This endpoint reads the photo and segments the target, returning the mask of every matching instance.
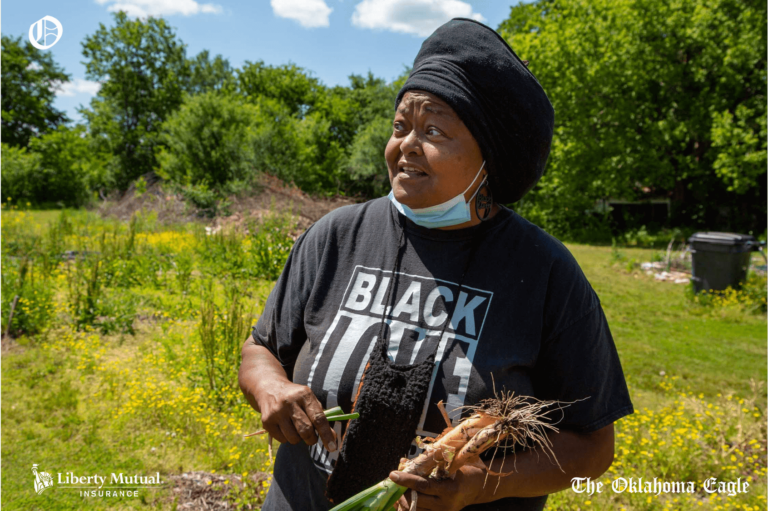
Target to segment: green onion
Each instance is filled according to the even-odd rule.
[[[344,414],[342,408],[338,406],[327,410],[323,412],[329,422],[332,421],[346,420],[359,418],[359,413],[355,412],[350,414]]]
[[[391,509],[402,495],[407,491],[407,488],[397,485],[388,478],[354,496],[342,503],[334,507],[331,511],[387,511]]]
[[[355,419],[359,418],[359,413],[356,412],[349,414],[332,416],[327,418],[328,421],[335,421],[344,420]]]
[[[356,511],[362,509],[367,509],[367,506],[371,500],[377,496],[380,491],[385,490],[384,481],[383,481],[359,493],[342,503],[334,507],[331,511]]]
[[[343,414],[343,410],[340,406],[336,406],[336,407],[326,410],[323,412],[326,417],[331,417],[337,415]]]
[[[329,422],[332,421],[355,419],[359,418],[359,413],[344,414],[344,413],[341,407],[338,406],[327,410],[323,412]],[[246,438],[265,434],[267,432],[264,428],[254,433],[243,435],[245,439]]]

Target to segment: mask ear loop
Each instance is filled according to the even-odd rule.
[[[480,175],[485,165],[485,159],[473,180],[464,192],[461,194],[462,196],[469,191],[474,183]],[[470,197],[470,201],[471,201],[475,194],[474,193],[471,199]],[[485,178],[484,176],[483,181]]]

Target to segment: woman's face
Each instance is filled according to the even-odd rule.
[[[403,97],[397,109],[393,123],[393,133],[385,149],[385,156],[394,195],[399,202],[413,209],[429,207],[448,201],[466,190],[482,166],[483,160],[480,148],[473,136],[452,108],[435,95],[422,91],[407,91]],[[465,200],[470,198],[482,180],[485,169],[465,195]]]

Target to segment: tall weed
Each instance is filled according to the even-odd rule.
[[[256,272],[256,276],[272,280],[276,280],[280,276],[295,241],[292,232],[295,228],[292,218],[281,217],[274,215],[269,215],[256,229],[250,240],[250,251],[253,255]]]
[[[206,381],[210,391],[221,397],[226,396],[228,390],[237,386],[237,376],[242,345],[247,337],[254,318],[253,311],[244,303],[242,287],[231,281],[225,285],[224,307],[216,305],[214,284],[212,281],[207,284],[200,311],[200,319],[198,330],[203,356]]]
[[[54,297],[54,287],[48,274],[38,265],[28,258],[14,259],[4,256],[2,267],[2,333],[7,332],[14,337],[22,335],[34,335],[42,332],[49,328],[55,314]]]
[[[292,217],[270,214],[260,221],[250,224],[245,232],[235,229],[222,229],[217,232],[202,236],[197,245],[197,254],[200,259],[203,271],[212,277],[227,278],[263,278],[276,281],[282,271],[294,242],[295,221]]]
[[[98,329],[104,334],[117,333],[134,334],[134,323],[137,313],[137,300],[131,293],[127,292],[120,293],[107,289],[104,271],[105,264],[101,255],[96,254],[83,257],[70,262],[66,272],[69,307],[75,329],[82,330]]]

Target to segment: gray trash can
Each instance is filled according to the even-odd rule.
[[[696,293],[705,290],[724,290],[729,286],[735,289],[739,289],[746,278],[750,262],[751,252],[757,249],[759,245],[753,236],[733,233],[715,232],[698,232],[691,236],[688,241],[692,255],[692,281]]]

